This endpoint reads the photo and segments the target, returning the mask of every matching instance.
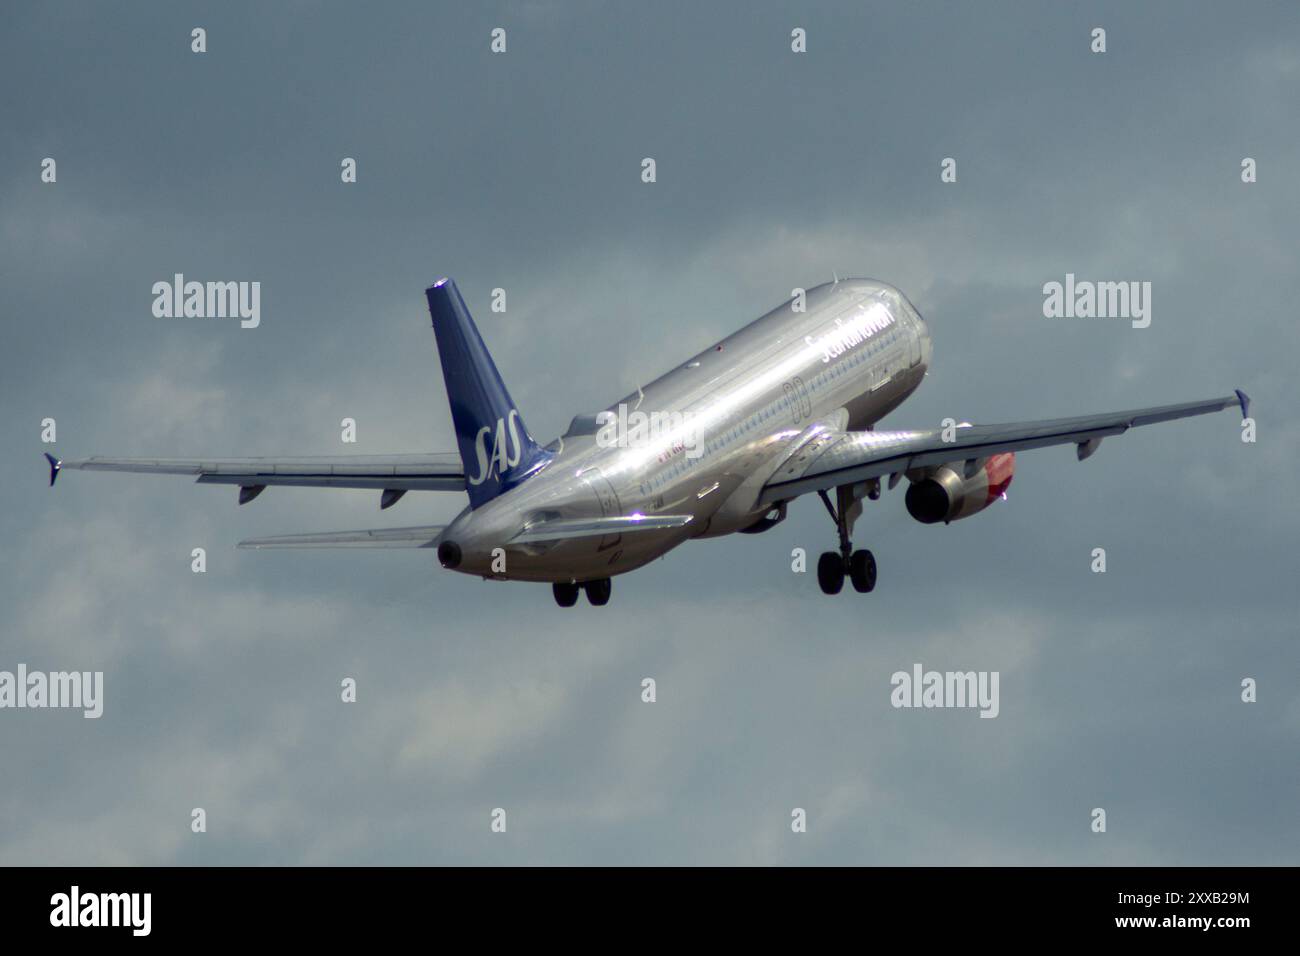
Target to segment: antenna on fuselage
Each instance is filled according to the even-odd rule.
[[[838,284],[839,279],[837,273],[834,269],[833,271],[833,284]]]

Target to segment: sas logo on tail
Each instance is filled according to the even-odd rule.
[[[518,425],[519,416],[517,410],[511,409],[506,417],[497,419],[490,455],[488,449],[488,436],[494,432],[491,426],[483,426],[478,432],[475,439],[475,451],[478,469],[477,475],[468,479],[470,485],[477,486],[494,476],[498,479],[509,469],[519,464],[522,456],[522,447]]]

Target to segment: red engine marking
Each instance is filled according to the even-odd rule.
[[[992,455],[988,458],[984,466],[988,477],[988,489],[986,505],[1003,495],[1010,484],[1014,475],[1015,463],[1014,451]]]

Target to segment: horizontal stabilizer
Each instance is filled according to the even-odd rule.
[[[596,537],[642,531],[666,530],[683,527],[692,520],[692,515],[654,515],[648,516],[635,514],[630,516],[621,516],[553,519],[529,525],[511,539],[511,543],[523,543],[544,542],[586,537]]]
[[[241,541],[236,547],[243,549],[276,549],[345,548],[433,548],[445,526],[422,526],[416,527],[377,529],[275,536]]]

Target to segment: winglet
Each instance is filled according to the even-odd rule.
[[[1241,408],[1243,420],[1249,417],[1249,410],[1250,400],[1249,396],[1240,389],[1234,390]]]
[[[58,474],[61,468],[62,462],[47,452],[43,455],[48,461],[50,468],[49,486],[53,488]]]

